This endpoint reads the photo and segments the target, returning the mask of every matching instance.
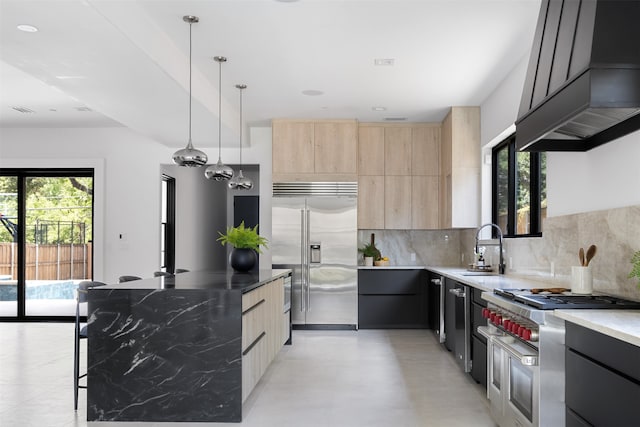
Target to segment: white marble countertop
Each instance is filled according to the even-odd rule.
[[[519,276],[502,275],[495,273],[471,272],[461,267],[435,267],[427,266],[426,269],[440,274],[467,285],[486,291],[490,291],[501,288],[513,288],[526,289],[548,287],[553,287],[553,285],[540,281],[530,279],[526,279]]]
[[[371,270],[392,269],[402,269],[400,270],[409,269],[425,269],[424,265],[399,265],[377,266],[368,266],[360,265],[359,264],[358,269],[366,270],[373,269]]]
[[[582,326],[640,347],[640,310],[604,310],[591,309],[587,310],[555,310],[554,314],[558,317]]]

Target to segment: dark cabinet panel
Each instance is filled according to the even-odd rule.
[[[422,327],[420,320],[420,300],[414,295],[359,295],[359,312],[358,321],[360,329],[369,329],[373,328],[377,329],[394,328],[413,328]]]
[[[487,345],[485,340],[480,336],[472,335],[472,364],[471,375],[474,380],[486,388],[487,382]]]
[[[572,323],[567,321],[566,327],[565,376],[566,383],[565,400],[567,411],[567,425],[576,426],[588,425],[635,426],[640,418],[640,378],[638,364],[640,357],[640,348],[619,340]]]
[[[425,282],[426,271],[417,269],[412,270],[364,269],[358,271],[358,324],[360,329],[409,328],[427,328],[429,317],[428,313],[429,299],[428,289]]]

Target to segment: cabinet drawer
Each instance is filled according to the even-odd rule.
[[[261,333],[265,332],[265,324],[267,304],[265,299],[261,299],[246,311],[242,314],[242,351],[245,351],[258,337]]]
[[[374,328],[378,329],[389,328],[420,328],[424,327],[421,319],[420,310],[420,299],[413,295],[359,295],[358,304],[358,324],[360,329]]]
[[[360,295],[414,295],[422,293],[421,279],[423,270],[360,270],[358,277],[358,291]]]
[[[484,338],[477,331],[478,326],[487,326],[487,319],[482,316],[482,311],[484,307],[477,304],[476,305],[475,301],[471,304],[473,315],[471,319],[472,334],[479,337],[484,340]]]
[[[251,392],[266,370],[270,362],[268,355],[268,346],[266,334],[261,334],[257,340],[253,344],[251,348],[247,350],[243,350],[242,363],[242,400],[244,402]]]
[[[592,425],[599,426],[628,426],[635,425],[640,418],[640,384],[635,382],[580,355],[570,349],[566,349],[566,374],[566,406]]]
[[[483,291],[479,289],[473,288],[472,290],[473,298],[473,302],[483,307],[487,307],[487,301],[481,298],[481,295]]]
[[[640,384],[640,348],[628,343],[575,324],[571,322],[566,322],[566,346],[575,350],[575,351],[612,368],[632,378]]]

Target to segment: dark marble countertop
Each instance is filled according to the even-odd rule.
[[[149,278],[116,284],[112,284],[94,289],[95,290],[132,289],[145,289],[152,290],[175,289],[182,290],[195,289],[202,290],[206,289],[219,290],[238,290],[243,293],[248,292],[266,283],[289,274],[292,270],[284,269],[264,269],[257,272],[249,273],[239,273],[232,270],[222,271],[197,271],[181,273],[177,274],[172,277],[159,277]]]

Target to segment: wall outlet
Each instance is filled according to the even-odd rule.
[[[508,264],[509,264],[508,268],[512,270],[513,268],[513,257],[509,257],[509,259]]]
[[[555,263],[556,262],[552,261],[550,263],[550,275],[551,277],[555,277]]]
[[[411,253],[410,256],[411,261],[416,261],[416,255],[415,253]]]

